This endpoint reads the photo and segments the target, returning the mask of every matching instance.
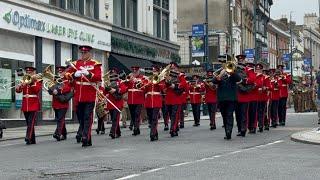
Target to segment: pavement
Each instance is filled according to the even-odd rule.
[[[25,139],[26,127],[19,127],[17,128],[8,128],[3,130],[3,137],[4,138],[0,139],[0,142],[3,141],[21,139]],[[35,126],[35,129],[36,137],[49,136],[51,136],[55,130],[56,126],[57,125],[41,125],[39,126]],[[67,132],[69,133],[73,133],[77,132],[78,128],[78,124],[77,123],[75,124],[66,124]],[[185,117],[185,121],[193,121],[193,117],[190,115],[193,113],[189,113],[189,116]],[[105,124],[105,128],[108,129],[112,128],[111,127],[111,124]],[[92,128],[92,129],[96,129],[97,125],[97,121],[96,120]],[[209,116],[202,116],[201,119],[206,120],[204,119],[208,120],[209,118]],[[145,123],[144,125],[143,123],[142,128],[146,128],[147,127]],[[162,118],[159,122],[159,123],[163,123],[163,122]],[[220,114],[217,114],[217,117],[220,117]],[[91,132],[95,132],[94,130]]]
[[[291,139],[294,141],[309,144],[320,145],[320,126],[319,128],[315,128],[307,131],[298,132],[291,135]]]
[[[123,135],[117,139],[112,139],[107,135],[97,135],[93,132],[93,147],[82,148],[71,135],[67,140],[58,142],[49,136],[42,136],[37,138],[37,144],[28,146],[21,139],[4,141],[0,142],[0,179],[69,179],[73,180],[86,179],[115,179],[122,180],[127,179],[142,180],[146,179],[191,180],[195,179],[210,180],[216,179],[223,180],[235,179],[288,180],[317,180],[320,176],[320,157],[319,146],[296,142],[291,140],[291,134],[317,128],[317,113],[303,113],[299,114],[288,111],[286,127],[273,128],[258,134],[249,134],[244,138],[236,136],[236,128],[233,129],[232,139],[228,141],[223,139],[225,133],[222,127],[222,119],[217,116],[217,130],[209,131],[209,120],[201,120],[199,127],[193,127],[193,121],[185,122],[185,128],[180,130],[178,137],[171,138],[169,133],[163,130],[163,124],[159,124],[159,141],[149,142],[149,130],[145,125],[140,136],[131,136],[132,132],[127,129],[121,129]]]

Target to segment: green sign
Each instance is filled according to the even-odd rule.
[[[11,107],[11,89],[7,89],[10,87],[11,87],[12,78],[11,75],[11,69],[4,69],[0,68],[0,103],[0,109],[10,109]]]

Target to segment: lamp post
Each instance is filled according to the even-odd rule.
[[[292,25],[292,10],[290,13],[290,23],[289,21],[290,25],[289,23],[290,33],[290,66],[291,74],[293,77],[293,56],[292,52],[293,46],[293,40]]]
[[[208,22],[208,0],[205,0],[205,54],[204,63],[208,63],[209,61],[209,40],[208,27],[209,29]]]

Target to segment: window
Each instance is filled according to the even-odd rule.
[[[85,16],[92,17],[94,17],[94,0],[85,0]]]
[[[153,35],[160,38],[164,39],[169,40],[169,19],[170,15],[169,10],[169,0],[154,0],[153,19]]]
[[[114,0],[113,5],[114,16],[113,19],[114,24],[134,30],[137,30],[137,0]]]
[[[67,0],[66,3],[66,9],[74,12],[79,13],[79,0]]]
[[[49,4],[54,6],[61,7],[61,5],[60,0],[50,0],[49,3]]]

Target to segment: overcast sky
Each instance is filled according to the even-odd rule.
[[[274,19],[278,19],[282,17],[282,15],[286,15],[286,16],[289,20],[290,15],[290,11],[293,11],[292,15],[292,19],[298,23],[296,24],[303,24],[303,18],[305,13],[317,13],[318,15],[319,9],[318,0],[273,0],[274,4],[271,8],[271,17]]]

